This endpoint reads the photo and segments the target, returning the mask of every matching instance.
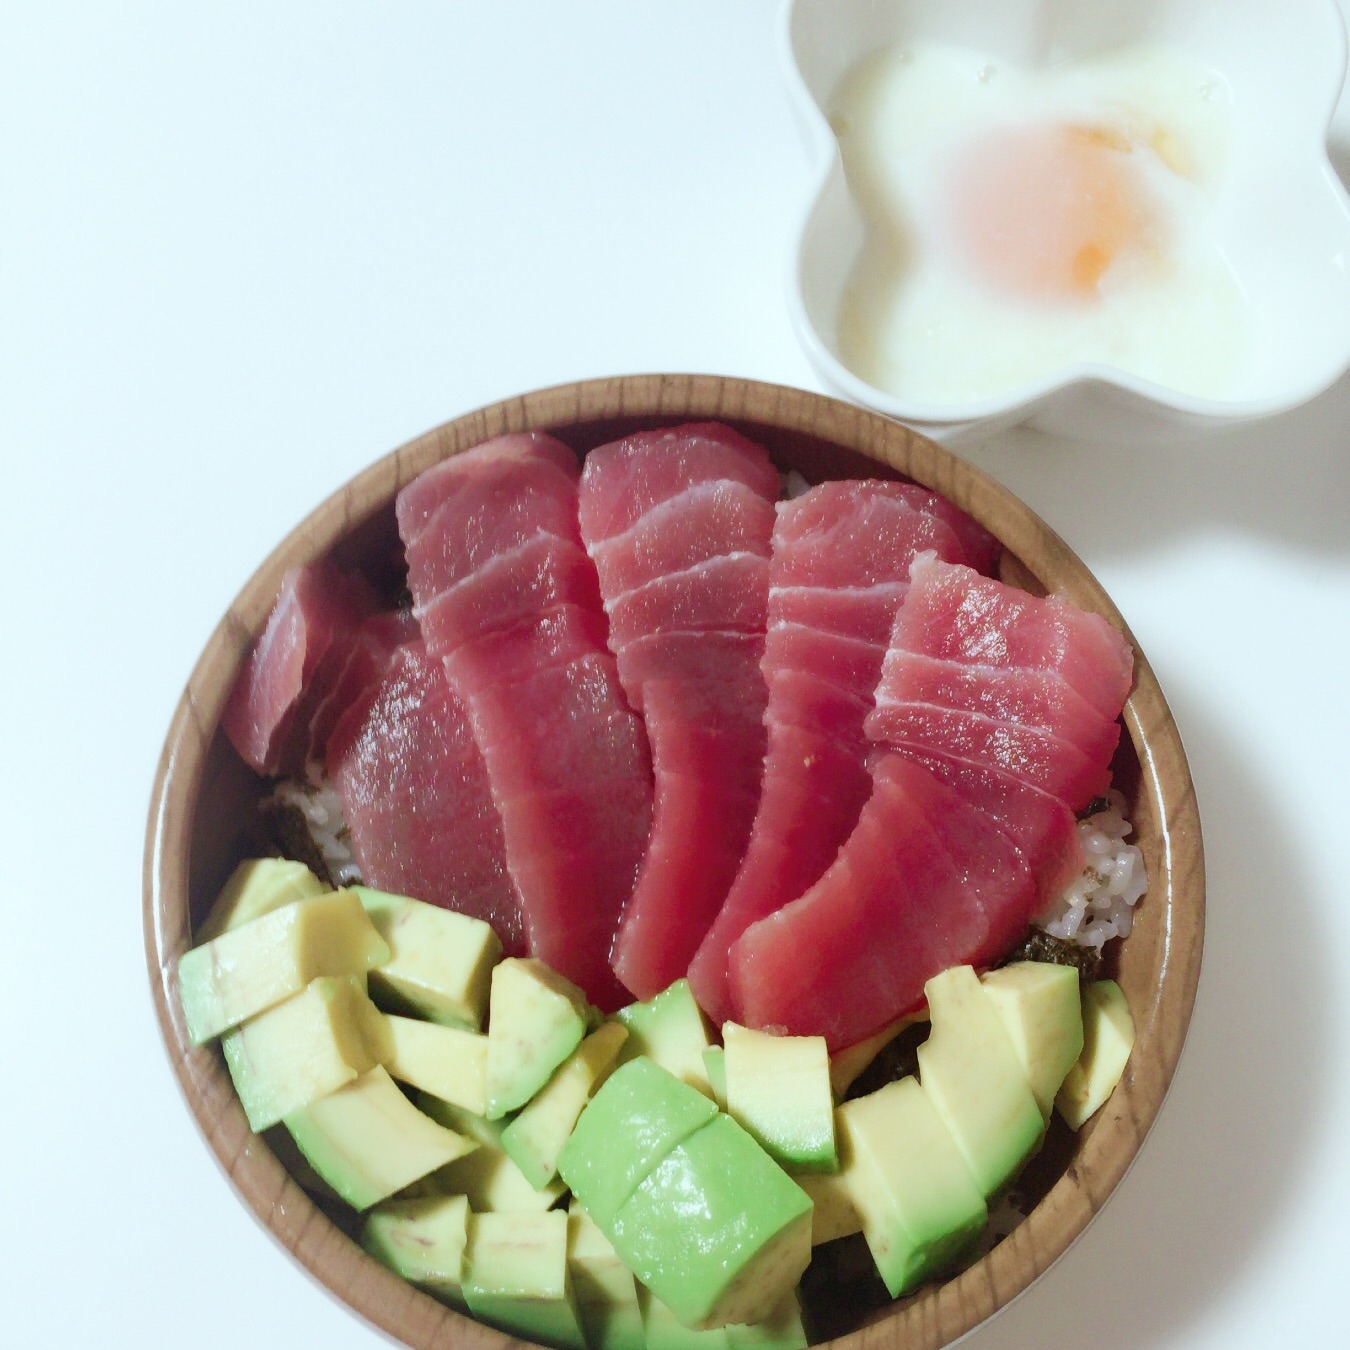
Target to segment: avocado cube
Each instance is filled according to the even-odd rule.
[[[461,1195],[386,1200],[368,1212],[360,1240],[365,1250],[400,1276],[455,1307],[466,1309],[462,1289],[469,1208],[467,1198]]]
[[[353,1208],[363,1211],[421,1178],[470,1152],[476,1145],[440,1125],[418,1110],[404,1095],[382,1067],[377,1067],[348,1085],[286,1116],[284,1123],[314,1170]]]
[[[918,1049],[919,1075],[926,1095],[954,1139],[981,1193],[988,1197],[1004,1186],[1039,1147],[1045,1124],[1025,1072],[995,1006],[969,965],[951,968],[927,982],[925,988],[932,1024],[930,1036]]]
[[[902,1032],[918,1021],[926,1020],[926,1013],[911,1015],[897,1019],[866,1039],[836,1052],[830,1059],[830,1081],[835,1098],[842,1100],[854,1082],[872,1063],[881,1051]]]
[[[427,1094],[419,1094],[418,1103],[423,1111],[445,1127],[474,1141],[478,1146],[474,1151],[442,1168],[425,1179],[423,1186],[432,1193],[464,1194],[475,1213],[496,1212],[536,1212],[549,1209],[564,1193],[565,1187],[556,1178],[540,1189],[532,1185],[504,1150],[501,1141],[506,1122],[491,1121]]]
[[[1134,1042],[1135,1029],[1124,995],[1116,981],[1104,980],[1088,985],[1082,993],[1084,1044],[1080,1058],[1070,1069],[1055,1100],[1055,1106],[1070,1128],[1077,1130],[1109,1097],[1122,1076]]]
[[[803,1326],[800,1307],[796,1292],[792,1290],[766,1318],[756,1323],[728,1325],[725,1329],[730,1350],[806,1350],[808,1342]]]
[[[1043,1117],[1047,1122],[1063,1080],[1082,1053],[1084,1036],[1078,973],[1076,967],[1042,962],[1018,962],[986,973],[980,981],[999,1015],[1023,1067]]]
[[[271,857],[241,861],[223,886],[195,937],[199,945],[209,941],[223,933],[292,902],[328,892],[332,889],[319,880],[307,866],[295,861]]]
[[[834,1129],[834,1104],[830,1084],[828,1051],[823,1037],[778,1036],[727,1022],[723,1028],[727,1110],[779,1164],[794,1171],[836,1172],[838,1166]]]
[[[568,1215],[560,1210],[541,1213],[483,1214],[471,1218],[463,1292],[473,1316],[505,1330],[548,1344],[585,1350],[585,1341],[567,1270]]]
[[[636,1282],[606,1236],[574,1198],[569,1208],[569,1237],[568,1260],[576,1300],[589,1350],[643,1350],[645,1339]]]
[[[193,1044],[200,1045],[254,1015],[302,991],[315,977],[363,974],[388,958],[389,950],[351,891],[334,891],[296,901],[254,919],[182,954],[178,968],[179,989],[187,1028]]]
[[[618,1211],[647,1176],[676,1145],[719,1115],[715,1104],[702,1094],[643,1056],[617,1067],[584,1109],[559,1157],[557,1170],[592,1218],[606,1231]]]
[[[496,1119],[528,1102],[579,1044],[587,1029],[588,1004],[581,990],[538,960],[527,958],[506,958],[492,972],[489,1009],[487,1067],[488,1118]]]
[[[546,1186],[556,1174],[558,1157],[597,1084],[605,1078],[628,1035],[626,1029],[617,1022],[602,1023],[554,1073],[552,1077],[502,1131],[501,1145],[535,1187]]]
[[[720,1110],[726,1110],[726,1086],[725,1053],[724,1046],[708,1046],[702,1053],[706,1074],[713,1098]]]
[[[839,1120],[846,1179],[877,1269],[893,1298],[907,1292],[947,1264],[980,1233],[987,1219],[987,1205],[952,1137],[917,1080],[910,1076],[840,1106]]]
[[[390,1014],[385,1018],[391,1042],[391,1057],[385,1061],[388,1071],[395,1079],[481,1115],[486,1111],[487,1093],[486,1083],[487,1037],[481,1033]]]
[[[359,886],[353,888],[390,950],[390,956],[371,977],[371,995],[390,1012],[408,1013],[436,1023],[480,1031],[488,1001],[491,971],[501,956],[501,943],[491,926],[484,921],[411,898]]]
[[[696,1329],[757,1321],[767,1317],[796,1283],[811,1260],[811,1200],[733,1119],[720,1113],[668,1152],[612,1218],[607,1231],[618,1253],[640,1281],[687,1326]]]
[[[613,1017],[629,1030],[629,1039],[621,1056],[621,1063],[643,1055],[675,1076],[709,1096],[713,1096],[702,1054],[711,1044],[706,1020],[692,993],[687,979],[681,978],[651,999],[621,1008]]]
[[[367,996],[360,976],[316,978],[304,991],[230,1029],[221,1039],[225,1060],[252,1129],[259,1132],[279,1122],[284,1116],[366,1073],[387,1058],[388,1042],[383,1016]]]
[[[815,1246],[862,1231],[862,1220],[853,1198],[851,1179],[846,1170],[838,1173],[806,1173],[794,1174],[794,1180],[813,1201],[812,1222],[812,1245]],[[836,1119],[836,1139],[840,1138],[843,1127]]]

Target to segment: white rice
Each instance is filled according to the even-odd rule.
[[[802,474],[794,469],[789,469],[782,477],[784,498],[791,500],[800,497],[810,490],[811,486]]]
[[[1123,814],[1125,802],[1121,794],[1113,790],[1107,794],[1107,807],[1077,823],[1084,864],[1082,873],[1036,923],[1053,936],[1100,950],[1111,938],[1127,936],[1132,926],[1135,905],[1148,888],[1142,853],[1137,846],[1125,842],[1133,827]]]
[[[338,793],[319,772],[312,768],[305,780],[287,780],[279,783],[271,795],[271,800],[280,806],[298,811],[303,815],[313,841],[324,859],[334,884],[341,886],[360,883],[363,877],[351,851],[349,830],[343,817]]]

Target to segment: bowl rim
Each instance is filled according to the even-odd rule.
[[[1102,385],[1182,422],[1229,424],[1275,416],[1299,407],[1325,392],[1350,370],[1350,334],[1341,354],[1299,385],[1261,398],[1227,399],[1191,395],[1104,362],[1070,362],[996,395],[956,402],[907,399],[887,392],[856,375],[830,348],[806,308],[803,282],[809,230],[816,211],[834,179],[844,179],[842,155],[824,109],[807,82],[797,58],[792,28],[797,8],[813,0],[781,0],[777,31],[778,54],[790,98],[810,146],[811,176],[794,233],[783,286],[791,325],[814,371],[836,390],[856,402],[939,435],[985,424],[1010,425],[1029,419],[1058,396],[1077,389]],[[1350,194],[1330,162],[1329,129],[1350,68],[1347,21],[1336,0],[1309,0],[1323,9],[1330,27],[1329,46],[1322,52],[1335,78],[1320,129],[1314,164],[1341,211],[1350,244]]]
[[[1135,1009],[1137,1039],[1127,1078],[1082,1134],[1074,1162],[1017,1230],[958,1276],[927,1287],[833,1344],[857,1350],[877,1342],[931,1350],[953,1343],[1026,1291],[1081,1234],[1131,1166],[1163,1103],[1183,1048],[1200,972],[1205,910],[1203,856],[1198,809],[1180,735],[1151,668],[1102,586],[1043,520],[998,482],[932,440],[874,412],[805,390],[741,379],[702,375],[632,375],[562,384],[493,403],[437,426],[376,460],[307,515],[256,568],[208,639],[172,716],[152,787],[143,865],[143,931],[155,1013],[170,1064],[198,1130],[235,1191],[264,1229],[320,1284],[366,1321],[414,1347],[472,1346],[495,1350],[521,1342],[441,1305],[370,1258],[329,1219],[248,1125],[218,1052],[190,1045],[177,995],[176,960],[190,944],[188,882],[193,820],[207,759],[227,690],[275,598],[282,572],[299,558],[319,555],[386,506],[395,491],[433,463],[505,431],[558,429],[598,422],[718,419],[804,435],[861,453],[950,497],[985,525],[996,508],[1002,514],[997,535],[1034,577],[1053,572],[1055,591],[1105,616],[1133,642],[1137,677],[1124,716],[1159,831],[1165,875],[1153,877],[1149,896],[1162,913],[1157,977],[1148,1007]]]

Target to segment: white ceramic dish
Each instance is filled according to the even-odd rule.
[[[1350,368],[1350,199],[1327,159],[1326,133],[1346,72],[1346,29],[1335,0],[1132,0],[1087,4],[1066,0],[786,0],[781,29],[784,63],[818,173],[792,262],[788,292],[794,327],[819,375],[844,395],[947,441],[969,440],[1021,422],[1102,443],[1176,440],[1287,410],[1317,395]],[[1196,398],[1105,364],[1070,364],[1001,396],[964,403],[919,403],[898,398],[861,380],[841,361],[836,320],[846,284],[864,243],[865,220],[846,183],[842,158],[825,113],[842,76],[881,46],[932,40],[974,48],[1007,65],[1034,69],[1141,44],[1171,47],[1220,71],[1233,91],[1233,153],[1217,213],[1222,245],[1246,296],[1251,334],[1240,398]]]

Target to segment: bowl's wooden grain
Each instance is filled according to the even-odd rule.
[[[429,465],[502,432],[533,428],[553,430],[580,451],[637,428],[695,419],[724,419],[764,443],[782,468],[796,467],[809,478],[897,472],[948,496],[996,534],[1008,550],[1005,575],[1032,590],[1055,590],[1129,632],[1108,597],[1074,554],[1034,513],[986,475],[903,426],[845,403],[794,389],[716,377],[666,375],[615,378],[557,387],[493,405],[436,428],[378,461],[311,514],[263,563],[213,632],[174,714],[154,785],[144,864],[144,928],[155,1007],[174,1070],[207,1143],[261,1223],[319,1280],[364,1317],[415,1347],[506,1346],[511,1339],[460,1316],[392,1275],[364,1253],[292,1177],[268,1143],[251,1134],[217,1048],[191,1048],[178,1004],[176,966],[217,887],[248,845],[247,808],[260,789],[217,733],[219,716],[243,657],[265,621],[285,569],[335,549],[348,561],[382,556],[393,542],[391,502],[397,490]],[[894,1305],[838,1341],[852,1350],[889,1346],[936,1350],[966,1333],[1029,1286],[1078,1236],[1127,1171],[1161,1105],[1182,1048],[1199,974],[1204,916],[1203,861],[1198,815],[1182,744],[1154,675],[1136,645],[1136,681],[1123,718],[1128,735],[1116,764],[1152,880],[1133,933],[1121,946],[1118,974],[1136,1021],[1137,1042],[1123,1083],[1078,1138],[1066,1166],[1045,1180],[1041,1202],[1013,1233],[962,1274]]]

